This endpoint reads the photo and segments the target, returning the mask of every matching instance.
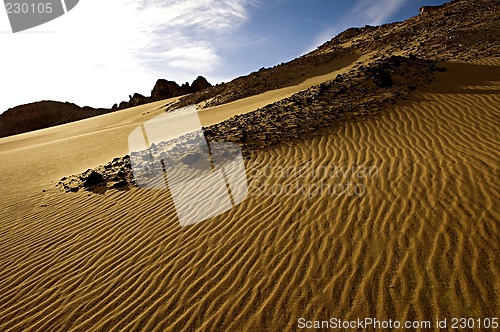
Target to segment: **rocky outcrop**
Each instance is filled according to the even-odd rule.
[[[142,104],[146,101],[147,97],[144,96],[138,93],[136,93],[130,98],[129,103],[130,104],[134,106]]]
[[[158,100],[175,97],[190,93],[189,84],[180,86],[174,81],[170,81],[163,79],[159,79],[156,83],[151,93],[151,99]]]
[[[201,91],[207,88],[211,87],[211,85],[204,77],[200,76],[198,76],[193,82],[191,86],[191,92],[196,92]]]
[[[90,169],[78,175],[66,177],[63,177],[57,185],[62,191],[71,192],[76,192],[83,188],[85,190],[97,193],[103,193],[109,189],[114,189],[121,190],[129,188],[129,184],[134,185],[135,183],[131,169],[130,159],[128,155],[120,158],[115,158],[105,165],[98,167],[95,169]]]
[[[18,106],[10,109],[0,115],[0,137],[4,137],[27,132],[46,128],[71,122],[76,121],[110,112],[110,109],[97,109],[89,107],[81,107],[75,104],[67,102],[47,101],[41,101]]]
[[[129,96],[129,102],[123,101],[118,105],[114,104],[112,110],[118,110],[140,105],[156,101],[180,96],[201,91],[212,86],[204,77],[198,76],[191,85],[187,82],[179,86],[179,84],[174,81],[170,81],[165,79],[161,79],[157,80],[150,97],[146,97],[140,94],[136,93],[132,96]]]

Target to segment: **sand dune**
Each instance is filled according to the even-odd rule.
[[[169,192],[134,189],[127,191],[110,190],[104,195],[56,192],[50,182],[126,154],[126,137],[132,128],[159,110],[161,102],[55,128],[0,140],[2,200],[0,222],[0,330],[146,331],[215,330],[296,330],[298,317],[313,319],[375,317],[379,319],[434,320],[438,317],[494,317],[498,312],[499,272],[498,185],[500,88],[497,57],[472,64],[448,64],[442,80],[376,116],[357,117],[315,139],[266,151],[255,152],[247,163],[250,195],[244,202],[231,211],[192,227],[180,228]],[[283,172],[298,170],[309,170],[300,176],[285,176]],[[334,191],[321,193],[319,186]],[[341,191],[348,187],[359,191]]]
[[[88,169],[104,163],[112,159],[116,156],[128,153],[127,138],[131,131],[139,124],[164,112],[164,106],[176,99],[158,102],[59,126],[13,136],[0,139],[0,157],[2,161],[2,175],[0,179],[0,184],[6,197],[17,195],[22,197],[28,193],[37,192],[50,186],[51,181],[57,182],[61,177]]]

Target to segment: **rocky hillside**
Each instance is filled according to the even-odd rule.
[[[247,114],[237,116],[212,126],[204,128],[204,136],[210,142],[233,142],[238,144],[247,158],[251,151],[272,148],[284,143],[315,136],[323,129],[343,121],[377,114],[388,104],[407,98],[411,92],[439,78],[440,73],[446,70],[446,62],[500,55],[500,3],[496,0],[457,0],[421,14],[403,22],[374,27],[352,28],[343,32],[314,51],[288,63],[238,78],[229,83],[215,86],[182,98],[172,108],[204,101],[206,106],[218,105],[269,90],[293,84],[298,79],[316,71],[318,67],[342,56],[350,54],[370,54],[371,58],[363,63],[357,63],[349,72],[339,75],[333,80],[320,84]],[[57,187],[64,191],[92,190],[105,191],[112,188],[127,188],[136,184],[130,166],[131,158],[144,158],[140,154],[118,158],[107,164],[81,174],[61,179]],[[158,144],[155,153],[163,153]],[[164,145],[172,149],[171,141]]]
[[[336,123],[357,117],[378,113],[384,105],[406,97],[414,90],[427,84],[438,77],[439,73],[447,69],[435,65],[434,61],[419,59],[412,55],[408,57],[393,56],[375,61],[372,65],[339,76],[334,80],[319,85],[247,114],[236,116],[223,122],[204,128],[204,137],[209,142],[232,142],[239,145],[246,159],[252,151],[272,148],[284,143],[315,136],[323,129]],[[81,189],[97,192],[104,192],[109,189],[127,189],[138,181],[145,183],[154,180],[157,175],[154,171],[138,179],[134,178],[131,167],[131,157],[137,167],[149,168],[148,164],[152,152],[157,160],[164,160],[164,167],[169,167],[172,159],[184,160],[207,154],[200,153],[196,148],[200,139],[189,134],[152,146],[151,150],[142,151],[129,156],[117,158],[107,164],[80,174],[62,178],[56,187],[67,192],[75,192]],[[187,142],[195,142],[193,149],[186,155]]]
[[[348,29],[311,52],[290,62],[281,64],[271,68],[262,68],[258,71],[224,84],[215,86],[183,98],[170,108],[177,108],[206,101],[203,107],[211,107],[254,95],[267,91],[296,84],[326,64],[343,56],[351,54],[355,55],[372,54],[374,58],[395,54],[407,56],[413,54],[422,59],[442,61],[460,61],[487,56],[497,55],[498,50],[491,46],[500,44],[500,0],[455,0],[441,6],[437,6],[405,21],[377,26],[367,26]]]
[[[18,106],[10,109],[0,115],[0,137],[4,137],[36,130],[80,120],[91,117],[108,113],[110,109],[97,109],[89,107],[81,107],[72,103],[52,101],[41,101]]]
[[[97,109],[89,107],[81,107],[69,102],[45,101],[37,102],[18,106],[10,109],[0,115],[0,137],[4,137],[50,127],[104,114],[110,112],[161,100],[201,91],[212,86],[204,77],[200,76],[191,83],[193,84],[186,83],[180,86],[175,82],[163,79],[159,79],[156,83],[149,98],[137,93],[130,97],[129,101],[116,104],[110,109]]]

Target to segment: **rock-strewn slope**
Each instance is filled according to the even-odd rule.
[[[372,53],[376,56],[398,54],[407,56],[412,53],[423,59],[446,61],[460,61],[499,54],[497,48],[491,47],[500,43],[500,2],[496,0],[456,0],[404,21],[378,26],[369,26],[348,29],[317,48],[318,49],[294,60],[271,68],[264,68],[247,76],[238,78],[226,84],[218,85],[183,98],[176,104],[171,106],[170,109],[181,107],[206,101],[204,107],[216,106],[267,91],[292,85],[309,75],[323,65],[348,54],[367,54]]]
[[[232,142],[239,145],[245,157],[249,157],[251,151],[271,148],[284,143],[311,137],[318,133],[323,129],[350,118],[379,112],[384,104],[392,103],[397,99],[406,98],[411,91],[432,81],[444,68],[437,67],[433,61],[419,59],[414,56],[406,57],[393,56],[376,61],[369,67],[362,66],[331,81],[323,83],[250,113],[234,117],[221,123],[204,128],[205,139],[209,142]],[[131,167],[130,156],[116,158],[112,162],[81,174],[63,178],[58,184],[59,188],[65,191],[77,191],[81,189],[100,192],[110,189],[127,188],[136,184]],[[179,160],[189,158],[184,152],[177,156],[172,152],[179,143],[185,145],[185,141],[190,139],[190,134],[152,147],[158,160],[164,159],[168,166],[169,159],[178,158]],[[150,155],[153,151],[143,151],[133,157],[137,160],[150,160]],[[192,154],[197,155],[200,151],[193,150]],[[158,175],[151,173],[152,178]]]
[[[439,71],[447,70],[436,65],[437,61],[454,61],[498,55],[500,48],[500,2],[491,0],[457,0],[405,21],[376,27],[351,28],[340,34],[314,51],[293,61],[236,79],[229,83],[215,86],[185,97],[168,109],[205,101],[205,106],[219,105],[262,92],[291,84],[296,78],[306,76],[316,71],[318,67],[348,54],[372,54],[371,60],[356,65],[351,71],[336,78],[249,113],[237,116],[203,129],[208,142],[233,142],[239,144],[247,157],[250,151],[272,148],[281,144],[314,136],[322,129],[354,117],[377,113],[386,104],[407,98],[410,92],[436,79]],[[134,185],[129,156],[124,156],[114,167],[113,163],[94,169],[103,179],[90,186],[85,184],[91,171],[62,180],[57,186],[67,191],[78,191],[81,187],[89,190],[115,188],[117,183]],[[122,175],[116,178],[120,170]],[[402,56],[392,54],[407,54]]]

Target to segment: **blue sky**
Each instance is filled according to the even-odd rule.
[[[227,81],[258,69],[290,60],[314,49],[350,26],[375,25],[402,20],[418,14],[419,6],[445,3],[437,0],[354,0],[348,1],[322,0],[82,0],[74,9],[58,19],[24,32],[12,34],[6,13],[0,14],[0,40],[2,47],[0,66],[0,112],[17,105],[45,99],[75,102],[81,106],[106,107],[126,99],[128,95],[137,92],[148,95],[158,78],[166,78],[181,83],[194,80],[198,75],[203,75],[212,83]]]

